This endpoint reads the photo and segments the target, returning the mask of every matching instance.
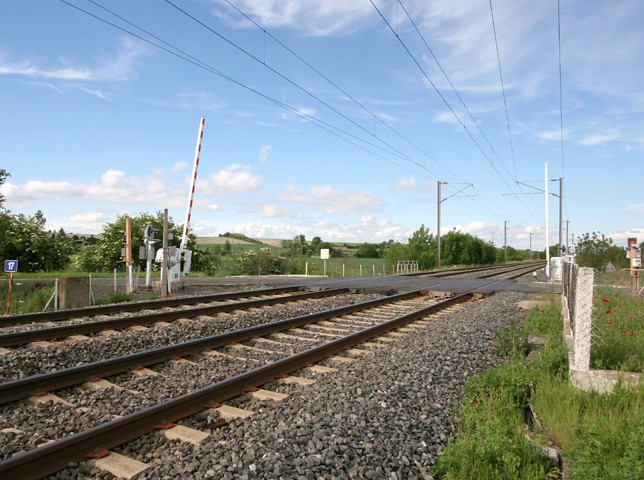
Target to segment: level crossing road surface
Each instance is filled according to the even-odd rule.
[[[460,293],[470,292],[484,294],[491,294],[498,291],[513,291],[529,293],[552,292],[561,293],[561,283],[544,281],[539,274],[536,278],[529,274],[517,280],[505,280],[462,278],[441,278],[419,275],[403,275],[344,277],[304,276],[251,276],[216,278],[186,278],[182,280],[189,287],[206,286],[246,286],[250,285],[283,286],[300,286],[308,288],[346,288],[377,292],[395,291],[401,292],[425,289],[429,291]],[[175,284],[172,289],[177,292],[182,288]]]

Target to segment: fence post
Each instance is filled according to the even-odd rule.
[[[574,360],[573,362],[575,370],[586,371],[590,370],[590,354],[592,339],[591,335],[592,331],[593,284],[594,276],[594,272],[592,268],[579,268],[578,273],[574,303],[573,336],[574,334]]]

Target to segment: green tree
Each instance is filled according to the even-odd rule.
[[[101,271],[110,270],[124,266],[124,259],[121,254],[125,244],[126,215],[120,215],[115,222],[105,224],[101,237],[98,241],[95,249],[91,249],[79,257],[77,265],[82,271]],[[131,240],[133,265],[144,268],[146,261],[139,258],[139,247],[143,246],[144,230],[147,225],[151,225],[156,232],[154,237],[160,241],[155,245],[157,249],[161,247],[161,242],[163,229],[164,213],[159,211],[154,215],[143,213],[136,217],[131,217]],[[217,267],[217,262],[212,258],[210,253],[202,249],[198,249],[196,245],[196,237],[193,233],[188,235],[187,249],[192,251],[192,269],[198,271],[202,269],[211,270]],[[169,246],[179,247],[183,233],[182,226],[176,226],[170,217],[168,223],[170,232],[173,238],[168,242]]]
[[[15,259],[19,261],[21,272],[42,272],[60,270],[66,268],[70,260],[70,255],[74,252],[75,244],[71,238],[67,238],[64,231],[54,232],[45,230],[46,219],[41,212],[37,211],[34,215],[28,216],[23,214],[13,215],[7,212],[0,212],[0,253],[5,258]]]
[[[435,266],[436,262],[436,250],[437,252],[436,242],[434,236],[430,233],[429,228],[425,228],[423,224],[412,236],[408,241],[408,250],[410,257],[406,260],[416,260],[418,263],[419,269],[426,270]]]
[[[594,268],[603,272],[610,261],[616,268],[624,268],[628,267],[629,263],[624,249],[613,245],[613,240],[600,233],[592,232],[592,234],[586,233],[579,238],[576,249],[577,263],[581,266]]]
[[[0,188],[6,181],[6,180],[10,175],[6,170],[2,169],[0,169]],[[2,210],[5,199],[5,198],[0,191],[0,210],[1,208]]]
[[[234,266],[234,274],[239,275],[259,275],[282,274],[287,273],[287,261],[285,257],[281,256],[273,256],[270,248],[261,248],[255,251],[247,251],[241,255],[235,257]]]
[[[388,264],[395,265],[400,261],[410,260],[409,245],[404,244],[390,240],[384,245],[384,251],[383,256]]]
[[[322,240],[319,236],[315,236],[311,241],[310,246],[310,250],[312,251],[313,255],[319,255],[320,249],[322,248],[321,246]]]
[[[380,258],[381,254],[381,250],[378,245],[374,244],[366,243],[362,243],[358,248],[355,254],[356,257],[361,258]]]

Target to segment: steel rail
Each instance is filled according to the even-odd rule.
[[[136,315],[106,320],[96,321],[43,329],[39,329],[0,335],[0,347],[11,347],[37,341],[57,339],[73,335],[80,335],[108,330],[120,329],[136,325],[144,325],[164,321],[171,321],[183,318],[192,318],[203,315],[213,315],[219,313],[227,313],[233,311],[281,304],[310,299],[325,297],[350,292],[346,287],[337,289],[323,290],[292,295],[275,297],[211,306],[200,307],[141,315]]]
[[[516,268],[516,265],[497,265],[478,267],[465,267],[453,269],[447,269],[435,271],[423,272],[417,272],[401,275],[410,276],[419,276],[442,277],[454,276],[456,275],[475,272],[481,272],[489,270],[496,270],[505,268],[510,269]],[[527,267],[529,265],[544,265],[543,262],[531,262],[523,266]],[[486,277],[478,277],[482,279]]]
[[[52,322],[99,315],[135,311],[147,309],[154,309],[226,300],[264,295],[273,295],[302,290],[302,287],[283,287],[245,291],[231,292],[209,295],[182,297],[167,299],[114,304],[48,312],[6,315],[0,316],[0,327],[39,322]]]
[[[282,320],[176,344],[68,368],[61,370],[22,378],[0,384],[0,404],[5,404],[44,391],[50,391],[82,383],[92,378],[101,377],[122,373],[135,368],[153,365],[175,358],[194,354],[235,343],[324,320],[397,302],[423,295],[423,290],[402,293],[369,301]]]
[[[315,363],[372,338],[383,334],[470,298],[472,294],[464,293],[419,310],[342,338],[252,370],[137,412],[105,423],[79,433],[15,456],[0,463],[0,475],[4,478],[18,478],[26,480],[38,479],[64,468],[68,462],[77,461],[96,449],[110,449],[148,433],[160,424],[178,420],[203,410],[215,402],[221,402],[235,397],[247,390],[271,381],[280,375],[289,374],[311,363]]]

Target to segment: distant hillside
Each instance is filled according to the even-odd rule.
[[[199,236],[197,239],[197,245],[225,245],[227,241],[230,245],[248,245],[253,243],[248,241],[247,241],[229,237],[206,237]]]

